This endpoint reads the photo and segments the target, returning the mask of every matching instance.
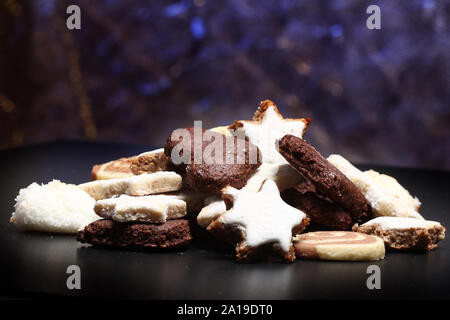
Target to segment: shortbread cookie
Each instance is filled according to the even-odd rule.
[[[85,227],[84,230],[78,232],[77,240],[81,242],[103,247],[139,249],[151,248],[168,249],[178,248],[187,246],[192,240],[188,220],[178,219],[176,220],[170,220],[161,224],[122,223],[111,220],[99,220],[92,223]]]
[[[233,207],[210,224],[207,230],[217,237],[235,245],[237,260],[242,261],[247,261],[259,258],[267,258],[269,253],[275,253],[287,261],[295,261],[294,249],[292,245],[292,236],[297,234],[304,230],[309,220],[303,212],[286,204],[281,198],[276,184],[271,180],[264,180],[258,192],[237,189],[230,187],[224,188],[224,197],[228,197]]]
[[[377,237],[355,232],[343,231],[317,231],[298,235],[294,239],[295,254],[297,258],[306,259],[334,260],[349,261],[370,261],[383,259],[385,256],[385,247],[383,241]]]
[[[205,193],[199,192],[186,187],[177,192],[165,193],[168,197],[170,197],[184,201],[186,204],[186,211],[189,215],[189,213],[198,213],[204,206],[204,202],[206,198],[211,195]]]
[[[138,175],[127,178],[119,179],[101,180],[93,181],[79,185],[79,187],[85,191],[96,200],[99,200],[121,195],[123,194],[135,196],[141,196],[160,193],[180,190],[182,183],[182,177],[174,172],[161,171],[155,173]]]
[[[20,190],[19,194],[16,198],[15,210],[10,220],[13,224],[21,230],[71,234],[76,232],[95,220],[101,219],[95,213],[93,209],[95,204],[95,200],[82,190],[76,186],[63,183],[57,180],[53,180],[47,184],[41,185],[33,183],[26,188]]]
[[[303,178],[303,180],[293,188],[287,190],[281,193],[282,199],[290,205],[306,213],[310,219],[310,224],[314,229],[340,231],[350,231],[353,224],[351,216],[339,206],[333,202],[327,197],[319,193],[314,185],[307,179]]]
[[[114,220],[120,222],[133,222],[156,223],[162,223],[168,220],[181,218],[186,215],[186,204],[183,200],[177,199],[172,196],[162,195],[152,195],[137,197],[125,195],[121,195],[120,197],[98,200],[95,205],[94,210],[96,214],[104,218]]]
[[[429,221],[413,218],[391,217],[380,217],[373,219],[360,226],[356,225],[353,228],[354,231],[360,232],[377,236],[384,240],[385,245],[389,249],[411,251],[429,251],[434,249],[437,247],[437,243],[445,238],[445,229],[439,222]]]
[[[91,180],[96,180],[117,179],[130,177],[134,175],[130,167],[131,163],[135,161],[136,157],[130,157],[128,158],[122,158],[102,164],[94,165],[91,172]]]
[[[367,221],[370,217],[370,209],[367,200],[355,185],[341,172],[324,158],[317,150],[302,139],[291,135],[286,135],[279,141],[279,151],[291,165],[307,178],[314,184],[318,191],[327,196],[346,211],[350,213],[355,222],[362,222]]]
[[[160,148],[155,150],[143,153],[135,157],[133,157],[131,162],[130,167],[131,172],[135,175],[146,173],[152,173],[160,171],[170,171],[171,167],[170,166],[170,162],[168,158],[164,153],[164,149]]]
[[[277,151],[276,144],[284,135],[289,134],[302,138],[310,122],[310,119],[284,119],[277,107],[271,100],[265,100],[260,103],[258,108],[253,117],[253,121],[237,121],[228,128],[234,130],[236,134],[242,133],[249,138],[250,142],[258,147],[261,153],[263,163],[286,163],[286,161]]]
[[[357,187],[365,197],[369,203],[375,216],[384,216],[407,217],[415,218],[424,220],[423,218],[417,211],[420,205],[420,201],[416,198],[412,197],[407,190],[402,187],[395,179],[385,175],[381,175],[374,171],[363,172],[356,168],[348,161],[340,155],[330,155],[327,160],[331,163],[350,179]]]
[[[226,205],[224,201],[221,197],[217,196],[212,196],[204,200],[206,205],[202,208],[197,217],[197,222],[201,227],[206,228],[215,220],[219,217],[226,212]]]
[[[298,184],[304,178],[289,164],[280,164],[262,163],[252,177],[248,180],[246,184],[241,190],[245,190],[257,192],[264,180],[268,179],[272,180],[276,183],[279,190],[282,191],[286,189],[291,188]],[[199,225],[205,228],[214,220],[227,211],[225,203],[221,198],[216,196],[217,197],[210,197],[208,203],[205,203],[206,206],[202,209],[197,217],[197,221]]]

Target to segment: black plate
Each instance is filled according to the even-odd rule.
[[[49,144],[0,152],[1,169],[0,240],[0,287],[3,295],[20,295],[26,293],[68,295],[89,297],[175,299],[300,299],[335,298],[449,298],[450,271],[450,258],[448,241],[443,239],[437,250],[428,254],[406,253],[388,253],[384,260],[377,262],[355,262],[297,261],[293,264],[275,263],[262,263],[240,264],[235,262],[232,254],[218,249],[214,242],[197,240],[184,252],[159,253],[116,251],[88,247],[77,242],[74,236],[66,236],[18,232],[9,221],[17,191],[33,182],[47,182],[54,178],[70,183],[79,183],[89,180],[92,165],[120,157],[134,155],[150,148],[116,144],[100,144],[76,142],[59,142]],[[449,212],[449,190],[450,172],[380,167],[372,167],[395,177],[423,202],[421,213],[429,220],[438,220],[445,226],[450,225]],[[68,265],[78,265],[81,269],[81,290],[69,290],[66,285]],[[366,269],[371,265],[378,265],[381,271],[381,289],[368,290],[366,282],[369,276]],[[365,170],[369,166],[359,166]]]

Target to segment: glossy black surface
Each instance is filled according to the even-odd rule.
[[[79,183],[89,180],[91,166],[114,158],[136,154],[149,149],[144,147],[114,144],[99,144],[75,142],[59,142],[49,144],[0,152],[0,192],[3,200],[0,204],[0,293],[4,295],[30,293],[66,295],[94,297],[176,299],[254,299],[378,298],[450,298],[449,285],[450,256],[448,240],[442,241],[436,251],[428,254],[402,253],[389,253],[384,260],[377,262],[353,262],[297,261],[293,264],[273,263],[237,264],[231,253],[218,250],[213,241],[197,240],[184,252],[159,253],[116,251],[87,247],[77,242],[74,236],[66,236],[19,232],[8,221],[13,208],[14,199],[19,190],[33,182],[47,182],[53,178],[72,183]],[[439,221],[449,227],[450,172],[380,167],[373,168],[394,176],[407,188],[423,202],[421,212],[427,219]],[[66,268],[73,263],[81,267],[81,290],[68,290],[66,286]],[[381,269],[381,290],[367,290],[367,266],[377,264]],[[369,166],[359,166],[365,169]]]

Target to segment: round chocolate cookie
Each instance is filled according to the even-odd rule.
[[[246,185],[247,181],[256,171],[261,164],[258,148],[250,143],[247,139],[239,139],[233,136],[223,136],[222,157],[211,157],[207,164],[204,158],[202,163],[192,163],[187,165],[185,178],[186,183],[193,188],[199,191],[217,194],[221,194],[221,189],[227,186],[231,186],[239,190]],[[226,145],[233,145],[233,148],[226,148]],[[254,158],[251,157],[251,152],[254,152]]]
[[[234,136],[226,136],[220,133],[203,130],[201,143],[194,140],[194,128],[186,128],[185,135],[190,137],[189,141],[184,141],[183,139],[173,140],[171,134],[168,139],[165,146],[165,154],[171,158],[172,152],[177,145],[181,143],[177,150],[177,157],[184,158],[189,163],[175,163],[174,159],[170,158],[173,164],[177,168],[177,172],[184,173],[185,182],[192,188],[198,191],[214,194],[219,194],[223,187],[230,186],[239,189],[246,185],[247,181],[256,171],[261,164],[260,156],[258,148],[249,142],[248,139]],[[195,158],[194,153],[194,147],[201,148],[197,155],[201,154],[199,158]],[[184,154],[185,150],[190,150],[191,154],[189,157]],[[211,134],[208,138],[203,136],[207,133]]]
[[[192,240],[188,221],[180,219],[170,220],[162,224],[121,223],[116,221],[103,219],[93,222],[77,233],[77,240],[83,243],[87,243],[98,246],[122,248],[156,248],[167,249],[183,247],[187,246]]]
[[[368,203],[364,196],[352,182],[341,172],[324,158],[317,150],[302,139],[291,135],[285,135],[279,142],[279,151],[288,162],[296,169],[313,183],[317,190],[329,198],[352,215],[354,222],[359,223],[367,221],[370,217],[370,208]]]
[[[198,147],[197,148],[202,151],[204,147],[207,143],[203,142],[203,134],[206,130],[201,128],[189,127],[187,128],[183,128],[177,129],[171,132],[166,141],[164,148],[164,153],[169,159],[174,170],[179,173],[182,174],[186,172],[186,165],[189,163],[194,161],[194,148]],[[176,155],[179,159],[184,161],[175,161],[175,159],[172,159],[172,151],[178,145],[178,152]],[[195,134],[195,130],[198,130],[199,136],[199,142]],[[190,150],[190,155],[183,155],[186,150]]]

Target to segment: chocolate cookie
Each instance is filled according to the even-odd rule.
[[[370,208],[367,201],[364,196],[352,182],[342,173],[335,167],[328,162],[317,150],[302,139],[291,135],[285,135],[279,142],[279,151],[288,162],[296,169],[312,182],[319,192],[327,196],[337,204],[350,213],[355,222],[362,222],[367,221],[370,217]]]
[[[83,243],[87,243],[98,246],[121,248],[154,248],[167,249],[183,247],[188,245],[192,239],[188,222],[187,220],[176,219],[178,220],[170,220],[162,224],[148,224],[122,223],[111,220],[97,220],[86,226],[84,230],[79,231],[77,235],[77,240]]]
[[[186,172],[186,165],[190,162],[194,162],[194,148],[196,147],[203,151],[204,146],[205,142],[203,142],[203,134],[206,130],[200,128],[196,128],[200,134],[200,140],[194,139],[195,127],[188,127],[174,130],[169,136],[166,141],[164,148],[164,153],[169,159],[173,169],[177,172],[182,174]],[[179,147],[179,151],[177,155],[180,159],[186,159],[179,163],[176,161],[172,161],[172,151],[178,144],[182,144]],[[186,155],[183,154],[185,150],[190,150],[191,154],[186,156],[186,158],[183,157]],[[183,138],[183,134],[186,135]],[[189,159],[189,161],[185,160]]]
[[[327,197],[317,192],[316,188],[309,180],[305,179],[293,188],[285,190],[280,194],[283,200],[290,205],[306,213],[310,218],[310,224],[313,229],[328,230],[350,231],[353,224],[351,216],[339,206],[333,202]]]
[[[165,146],[165,154],[171,156],[173,148],[179,143],[183,144],[178,148],[191,151],[191,156],[184,159],[190,159],[189,163],[176,163],[172,164],[180,171],[183,171],[185,175],[185,182],[192,188],[198,191],[214,194],[220,194],[221,189],[226,186],[230,186],[239,189],[246,185],[247,180],[255,173],[261,162],[258,148],[250,143],[247,139],[234,136],[226,136],[216,132],[212,133],[213,139],[209,139],[205,138],[206,141],[198,142],[194,142],[194,128],[185,128],[191,137],[191,141],[187,142],[181,139],[173,141],[171,135],[168,139]],[[201,151],[202,157],[199,159],[195,159],[193,150],[195,146],[201,146]],[[181,158],[185,156],[182,151],[179,155]],[[203,135],[209,131],[202,131]]]

